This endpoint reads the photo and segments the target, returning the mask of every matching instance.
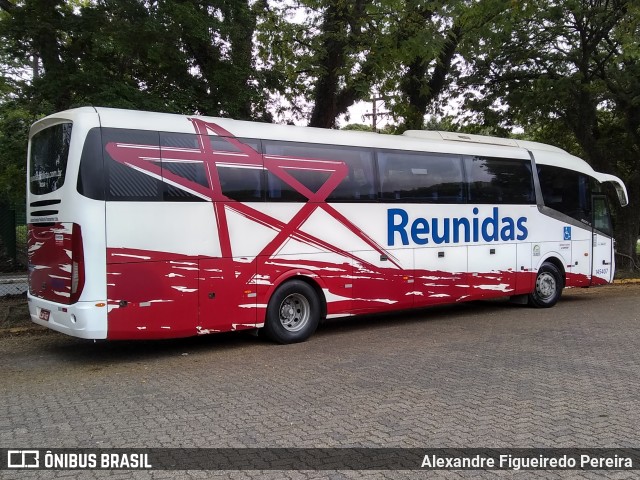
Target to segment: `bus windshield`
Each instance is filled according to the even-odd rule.
[[[63,185],[65,176],[72,128],[72,122],[54,125],[39,132],[32,137],[30,157],[30,193],[37,195],[41,195],[53,192]]]

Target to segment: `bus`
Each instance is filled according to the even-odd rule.
[[[609,201],[627,204],[626,186],[617,177],[594,171],[586,162],[560,149],[533,142],[445,132],[408,131],[401,135],[308,128],[215,118],[86,107],[55,113],[35,123],[30,130],[27,181],[29,284],[28,303],[32,322],[66,334],[87,339],[162,339],[250,329],[259,330],[278,343],[306,341],[323,319],[503,297],[538,307],[553,307],[565,287],[584,287],[612,282],[614,271],[614,248]]]

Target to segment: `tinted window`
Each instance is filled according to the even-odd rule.
[[[235,201],[252,202],[264,200],[264,172],[260,150],[260,140],[250,139],[216,137],[210,136],[210,140],[217,164],[217,173],[223,195]]]
[[[612,236],[612,225],[610,212],[606,198],[607,197],[601,196],[593,197],[594,228],[608,235]]]
[[[107,173],[107,200],[122,201],[158,201],[162,199],[163,184],[160,178],[161,164],[158,132],[103,128],[102,133],[104,149],[105,169]]]
[[[31,139],[30,162],[30,190],[32,194],[41,195],[53,192],[62,186],[64,182],[67,164],[72,128],[72,123],[68,122],[51,126],[35,134]]]
[[[96,200],[105,200],[105,182],[103,162],[103,152],[100,128],[97,127],[90,130],[86,138],[83,148],[80,164],[77,185],[77,189],[80,194]]]
[[[259,201],[263,200],[263,190],[262,186],[263,180],[263,168],[248,167],[218,166],[217,170],[220,182],[222,193],[231,199],[238,201]]]
[[[487,204],[535,204],[535,196],[530,161],[503,159],[498,159],[483,157],[469,157],[467,161],[467,173],[469,181],[469,202]]]
[[[202,159],[199,136],[195,134],[187,134],[160,132],[160,141],[162,164],[162,174],[164,182],[163,189],[163,198],[167,201],[204,201],[205,199],[192,193],[193,186],[198,185],[209,189],[209,185],[204,164]]]
[[[591,226],[591,195],[595,186],[595,180],[588,176],[577,172],[557,167],[544,165],[537,165],[539,178],[545,205]]]
[[[224,152],[240,152],[241,150],[240,146],[235,142],[239,139],[234,138],[230,138],[214,136],[209,136],[209,141],[213,150],[213,151]]]
[[[267,169],[267,195],[269,200],[294,201],[307,201],[307,194],[317,193],[334,175],[342,175],[341,165],[348,167],[344,177],[328,194],[327,201],[371,201],[376,199],[373,156],[372,152],[367,149],[301,143],[279,142],[264,142],[265,162]]]
[[[364,202],[376,200],[377,194],[375,183],[375,169],[372,151],[364,149],[341,149],[339,152],[335,151],[337,159],[342,160],[348,168],[347,175],[329,195],[328,202]]]
[[[380,174],[381,194],[384,199],[410,202],[415,201],[431,203],[460,203],[464,201],[463,188],[463,174],[461,157],[437,154],[402,152],[381,152],[377,155]]]

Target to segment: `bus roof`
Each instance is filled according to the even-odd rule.
[[[340,130],[235,120],[226,118],[191,115],[192,116],[123,110],[107,108],[97,108],[102,126],[109,127],[139,129],[185,133],[194,133],[193,126],[188,118],[198,118],[210,123],[214,123],[237,137],[246,138],[257,138],[266,140],[289,141],[346,146],[437,152],[525,159],[529,158],[525,151],[511,148],[498,148],[492,145],[483,146],[463,144],[454,145],[441,140],[427,141],[423,139],[369,132]]]

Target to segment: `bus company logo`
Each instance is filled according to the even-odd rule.
[[[409,245],[410,241],[418,245],[427,245],[430,240],[435,244],[469,242],[523,241],[528,237],[527,221],[526,217],[513,218],[508,216],[501,216],[498,207],[493,207],[491,215],[484,218],[479,217],[479,208],[472,208],[473,217],[439,218],[427,218],[419,217],[410,221],[409,215],[406,210],[398,208],[390,208],[387,212],[387,220],[388,246],[395,246],[397,238],[403,246]]]
[[[39,468],[40,464],[39,458],[41,453],[37,450],[8,450],[7,455],[7,467],[11,469]]]

